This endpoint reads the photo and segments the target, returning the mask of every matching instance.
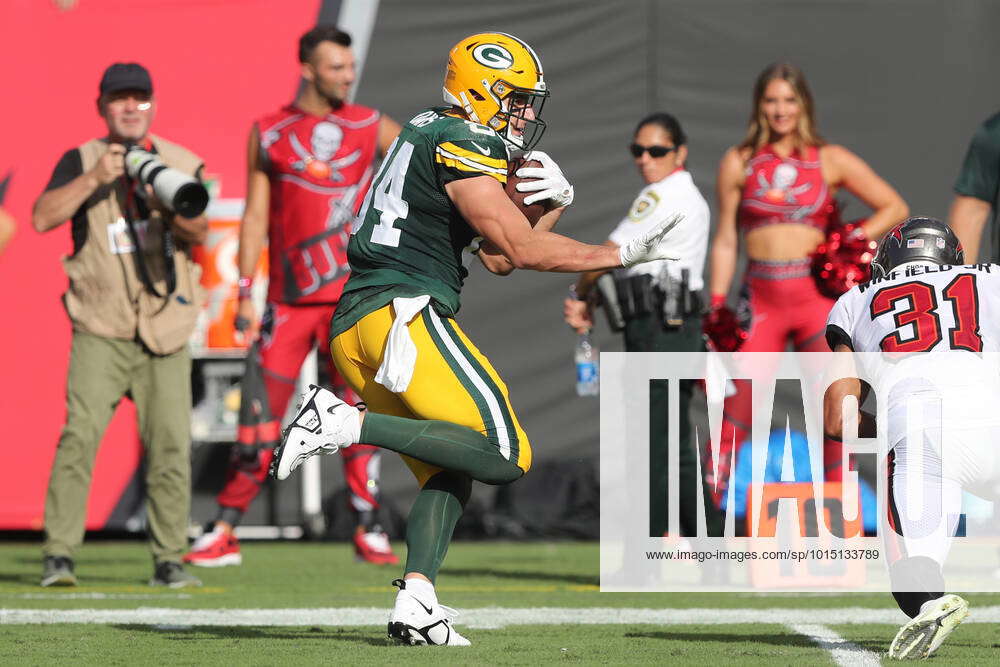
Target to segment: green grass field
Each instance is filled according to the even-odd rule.
[[[898,623],[858,623],[844,618],[840,608],[862,608],[891,617],[895,607],[888,595],[615,594],[598,592],[598,545],[587,543],[459,543],[453,546],[437,584],[441,602],[467,612],[456,625],[474,644],[468,649],[413,648],[391,645],[385,637],[385,619],[395,597],[390,582],[400,570],[355,563],[348,545],[324,543],[244,543],[244,566],[195,570],[206,584],[200,589],[166,590],[146,586],[153,567],[141,542],[96,542],[85,545],[75,560],[79,587],[46,590],[38,587],[40,560],[38,544],[0,543],[0,663],[106,665],[148,663],[177,665],[252,664],[431,664],[536,664],[556,662],[631,664],[677,660],[687,664],[877,664],[898,627]],[[963,623],[932,659],[934,664],[994,664],[1000,648],[994,623]],[[823,626],[851,645],[822,644],[799,626],[816,622],[795,617],[797,610],[823,620]],[[973,622],[978,608],[1000,604],[999,595],[970,595]],[[643,622],[643,614],[677,610],[671,622]],[[762,617],[774,609],[791,610],[780,623]],[[733,622],[719,623],[711,614],[726,614]],[[191,615],[200,611],[210,615],[208,623]]]

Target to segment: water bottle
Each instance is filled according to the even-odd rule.
[[[578,396],[595,396],[599,394],[599,349],[590,342],[589,330],[579,334],[574,353],[577,378],[576,391]]]

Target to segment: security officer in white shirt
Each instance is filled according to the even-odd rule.
[[[582,273],[563,305],[566,324],[581,332],[593,328],[593,297],[599,291],[611,328],[623,331],[627,352],[696,352],[705,350],[701,330],[703,274],[710,232],[710,207],[683,166],[688,154],[685,135],[676,118],[668,113],[654,113],[638,123],[630,149],[645,184],[626,215],[611,233],[606,245],[620,246],[676,213],[685,217],[662,243],[675,261],[659,261],[613,272],[613,280],[603,276],[606,272]],[[650,394],[651,475],[666,489],[667,413],[667,387],[652,386]],[[693,498],[698,484],[695,450],[687,446],[686,419],[681,428],[680,486],[681,498]],[[651,503],[651,537],[666,532],[667,512],[666,503]],[[682,532],[696,536],[696,503],[682,502],[680,513]],[[721,520],[712,514],[714,507],[707,497],[705,504],[709,535],[721,534]],[[682,415],[687,412],[691,397],[689,392],[680,395]]]

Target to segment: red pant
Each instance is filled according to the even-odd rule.
[[[810,259],[785,262],[764,262],[751,260],[748,265],[737,313],[740,318],[749,321],[749,337],[740,348],[740,352],[782,352],[791,341],[796,352],[830,352],[825,338],[826,320],[835,301],[820,294],[810,273]],[[749,438],[753,412],[751,397],[745,383],[736,382],[737,393],[725,400],[719,464],[720,477],[717,492],[713,494],[717,505],[727,490],[730,461],[735,456],[734,441],[736,449]],[[840,442],[824,442],[824,465],[827,481],[841,481]]]
[[[286,411],[302,364],[315,345],[318,349],[319,360],[328,370],[332,390],[347,403],[358,403],[360,399],[340,376],[332,361],[329,348],[329,326],[336,304],[296,305],[269,303],[262,319],[260,335],[248,357],[248,372],[242,388],[244,402],[261,401],[255,410],[242,409],[238,440],[246,453],[248,447],[259,447],[259,453],[249,458],[236,451],[230,462],[225,485],[217,498],[219,505],[238,509],[245,512],[259,492],[273,457],[273,448],[280,437],[280,422]],[[378,449],[370,445],[359,444],[340,450],[352,508],[359,512],[372,512],[378,507],[377,486],[379,471]],[[260,386],[255,386],[257,373],[250,373],[249,364],[259,362]]]
[[[792,342],[796,352],[829,351],[825,338],[826,320],[835,301],[820,294],[810,273],[810,260],[797,260],[789,262],[769,262],[751,261],[748,266],[739,309],[741,315],[749,308],[749,336],[739,351],[781,352],[785,350],[788,342]]]

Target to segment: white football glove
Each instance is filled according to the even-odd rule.
[[[630,267],[637,264],[657,260],[676,260],[680,258],[666,254],[659,246],[661,242],[668,232],[684,219],[684,215],[679,213],[672,216],[641,236],[631,240],[619,247],[619,257],[623,267]]]
[[[530,151],[523,156],[525,161],[536,160],[542,163],[543,167],[522,167],[515,172],[516,177],[532,179],[533,180],[520,182],[515,186],[518,192],[535,192],[523,199],[525,205],[547,200],[551,202],[551,208],[561,208],[571,204],[574,197],[574,190],[555,161],[542,151]]]

